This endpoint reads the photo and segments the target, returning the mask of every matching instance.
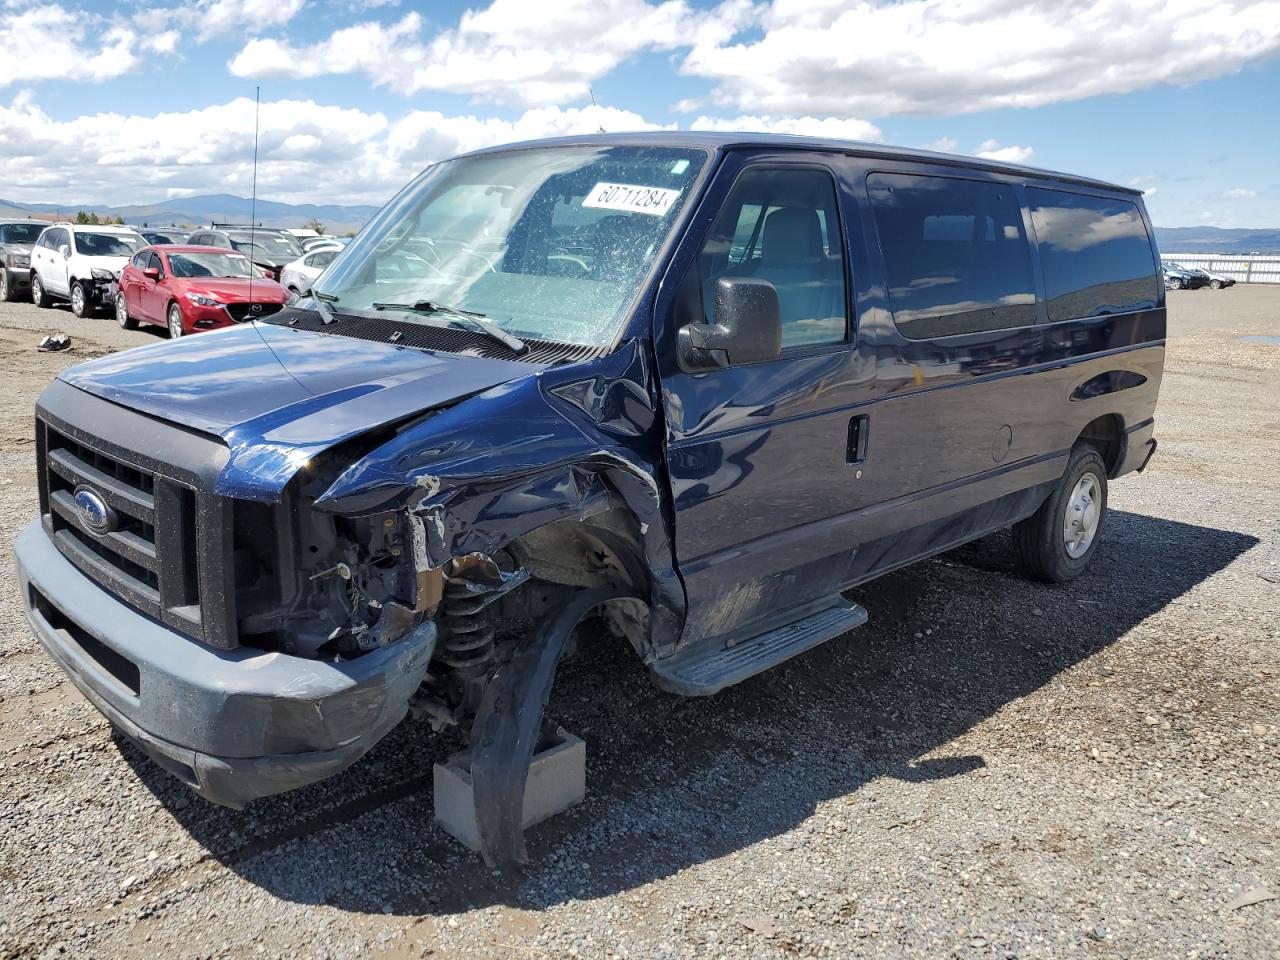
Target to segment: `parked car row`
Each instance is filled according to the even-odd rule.
[[[1163,267],[1165,287],[1169,289],[1195,289],[1206,286],[1216,289],[1232,286],[1236,281],[1230,277],[1196,268],[1186,267],[1175,261],[1165,260],[1162,263]]]
[[[0,302],[30,296],[37,306],[50,307],[56,301],[67,301],[77,318],[104,311],[115,315],[121,326],[131,330],[140,324],[161,324],[175,337],[268,315],[305,293],[345,246],[345,239],[315,235],[299,240],[294,231],[220,224],[184,236],[180,231],[126,226],[28,220],[0,221]]]

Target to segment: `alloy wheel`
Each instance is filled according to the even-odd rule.
[[[183,337],[183,324],[180,309],[176,304],[170,307],[168,315],[168,327],[171,340]]]

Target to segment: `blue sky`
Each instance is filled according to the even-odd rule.
[[[508,0],[424,5],[392,0],[134,0],[124,3],[0,0],[0,197],[21,201],[143,202],[200,192],[248,193],[251,172],[252,96],[263,90],[259,195],[294,202],[381,202],[423,166],[456,152],[514,139],[592,130],[655,127],[756,129],[841,136],[1011,159],[1141,186],[1158,224],[1280,227],[1280,122],[1280,1],[1009,3],[1005,0],[901,0],[891,3],[820,0]]]

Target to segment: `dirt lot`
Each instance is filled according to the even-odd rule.
[[[523,883],[504,883],[431,824],[430,767],[456,745],[406,723],[344,777],[237,812],[206,805],[120,740],[41,652],[24,623],[9,562],[0,575],[0,957],[377,956],[648,957],[653,956],[1280,957],[1280,899],[1238,906],[1244,891],[1280,892],[1280,474],[1280,343],[1243,342],[1240,335],[1280,335],[1280,287],[1171,293],[1169,361],[1156,425],[1161,449],[1148,471],[1115,484],[1103,552],[1089,573],[1066,588],[1035,585],[1013,576],[1003,535],[889,576],[854,592],[872,615],[868,626],[711,700],[685,700],[655,691],[631,660],[587,654],[565,676],[553,712],[590,745],[588,802],[530,835],[535,864]],[[31,409],[38,390],[65,364],[160,337],[24,305],[0,305],[0,548],[8,556],[16,529],[35,513]],[[74,352],[40,356],[33,345],[52,326],[72,333]]]

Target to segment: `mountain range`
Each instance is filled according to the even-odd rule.
[[[248,224],[253,204],[249,198],[217,194],[186,197],[150,204],[111,206],[94,203],[21,203],[0,199],[0,216],[7,217],[60,215],[72,220],[79,210],[105,217],[118,217],[133,225],[197,227],[215,222]],[[256,220],[260,225],[275,227],[301,227],[313,218],[320,221],[329,233],[344,233],[357,230],[380,208],[371,205],[289,204],[259,198],[256,203]]]
[[[249,223],[252,200],[234,195],[216,194],[179,198],[151,204],[113,206],[91,203],[21,203],[0,199],[0,217],[61,215],[71,219],[80,211],[111,217],[119,216],[127,223],[137,225],[194,227],[215,222]],[[1171,253],[1280,254],[1280,228],[1257,229],[1205,227],[1156,227],[1157,240],[1162,251]],[[357,231],[380,208],[372,205],[294,204],[257,199],[256,218],[260,225],[278,227],[301,227],[313,218],[320,221],[330,233],[345,233]]]

